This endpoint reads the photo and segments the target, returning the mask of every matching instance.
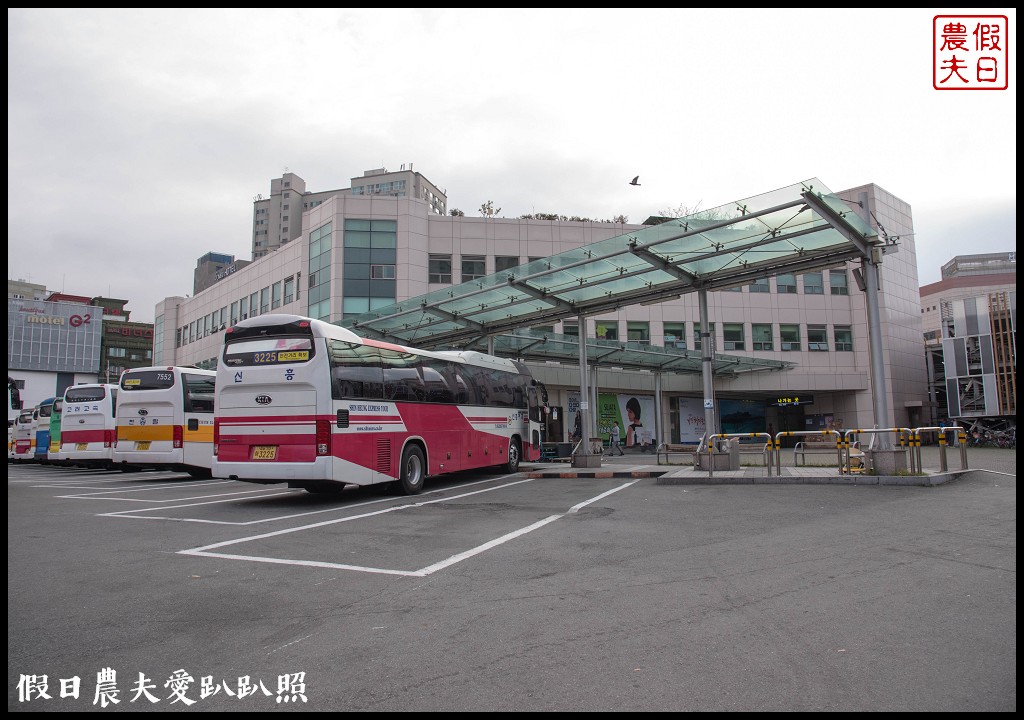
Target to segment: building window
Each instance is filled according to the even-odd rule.
[[[328,222],[309,233],[309,244],[307,312],[310,317],[322,320],[330,320],[331,312],[331,262],[333,241],[332,236],[332,223]],[[296,299],[298,299],[298,281],[296,287]]]
[[[343,240],[344,250],[342,297],[342,316],[347,317],[368,312],[396,302],[397,236],[397,222],[392,220],[345,219]]]
[[[255,292],[250,295],[249,302],[249,313],[250,317],[257,317],[259,314],[259,301],[258,292]]]
[[[272,309],[279,308],[282,304],[281,300],[282,294],[282,284],[280,281],[272,285]]]
[[[753,282],[748,287],[750,293],[770,293],[770,287],[768,278],[759,278]]]
[[[694,322],[694,350],[701,350],[702,346],[700,330],[700,322]],[[711,342],[712,350],[715,346],[715,323],[708,323],[708,330]]]
[[[578,321],[563,321],[562,335],[563,334],[567,336],[578,337],[579,333]]]
[[[821,325],[807,325],[808,351],[828,351],[828,344],[827,340],[826,327]]]
[[[283,304],[286,305],[290,304],[293,300],[294,280],[292,276],[290,276],[284,280],[284,291]]]
[[[829,271],[830,285],[832,295],[849,295],[847,273],[844,267],[843,269],[833,269]]]
[[[627,341],[644,345],[650,345],[650,331],[648,322],[627,322]]]
[[[745,350],[744,333],[743,323],[723,323],[723,339],[725,351],[740,351]]]
[[[664,347],[671,348],[686,350],[687,348],[685,329],[685,322],[671,323],[666,322],[663,325]]]
[[[752,347],[754,351],[773,351],[773,345],[772,324],[752,324]]]
[[[852,330],[850,326],[834,326],[835,344],[835,350],[838,352],[853,350],[852,335]]]
[[[519,266],[520,264],[518,256],[495,256],[495,272],[502,272]]]
[[[824,294],[823,285],[823,277],[821,272],[811,272],[803,274],[804,294]]]
[[[463,255],[461,261],[461,282],[465,283],[486,276],[485,260],[485,256],[467,255]]]
[[[780,339],[782,351],[801,351],[800,332],[799,325],[795,324],[780,324]]]
[[[451,255],[432,254],[429,256],[428,275],[428,283],[452,284],[452,260]]]
[[[599,320],[595,322],[595,337],[600,340],[618,340],[618,323],[614,320]]]
[[[108,350],[108,356],[121,358],[126,357],[126,348],[122,347],[109,347]]]
[[[797,294],[797,288],[795,275],[790,273],[784,273],[786,274],[781,274],[776,277],[776,287],[779,294]]]

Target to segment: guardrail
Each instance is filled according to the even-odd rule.
[[[713,434],[708,437],[707,447],[708,457],[708,468],[709,478],[713,477],[713,472],[714,460],[713,455],[716,439],[721,440],[762,437],[767,438],[763,452],[765,459],[765,464],[768,476],[771,476],[772,458],[772,438],[770,434],[766,433],[749,433],[731,434],[723,433],[721,434]]]
[[[843,439],[839,432],[835,430],[820,430],[818,431],[784,431],[776,433],[774,445],[777,475],[781,476],[781,437],[802,436],[834,436],[836,445],[837,463],[841,470],[843,462],[842,445]]]
[[[947,448],[949,444],[946,436],[952,432],[960,450],[961,470],[968,470],[967,451],[966,453],[967,443],[966,431],[959,427],[935,427],[930,426],[916,428],[911,431],[910,445],[912,449],[912,454],[916,456],[917,471],[923,471],[923,466],[921,458],[921,432],[937,432],[940,458],[940,472],[948,472]]]
[[[913,431],[907,428],[892,427],[892,428],[852,429],[845,431],[842,443],[845,461],[840,463],[840,474],[851,474],[850,459],[850,449],[856,441],[850,438],[860,434],[871,434],[894,433],[898,435],[897,440],[899,447],[905,451],[910,451],[910,438]],[[915,458],[913,453],[909,452],[908,467],[911,473],[918,472],[915,468]],[[860,450],[864,451],[862,442]]]

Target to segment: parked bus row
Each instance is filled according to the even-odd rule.
[[[393,484],[406,494],[420,493],[427,477],[465,470],[493,467],[516,473],[521,460],[539,460],[546,391],[522,363],[470,351],[426,351],[366,338],[329,323],[295,315],[269,314],[243,321],[226,331],[217,372],[184,367],[148,367],[124,371],[118,385],[81,385],[70,388],[56,405],[60,416],[55,458],[48,436],[43,455],[48,461],[129,469],[152,467],[185,471],[194,476],[226,478],[261,484],[283,483],[315,493],[338,492],[346,485]],[[20,455],[39,458],[38,445]],[[50,403],[47,418],[54,416],[54,402]]]
[[[119,384],[82,384],[69,387],[61,398],[48,398],[31,410],[22,411],[15,423],[13,448],[9,450],[9,460],[42,462],[85,467],[117,468],[127,471],[149,468],[183,471],[198,477],[210,477],[215,373],[208,370],[178,367],[134,368],[123,373]],[[194,433],[184,429],[201,425],[207,429],[202,433]]]

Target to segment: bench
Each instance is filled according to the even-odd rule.
[[[687,462],[694,462],[693,454],[697,451],[697,445],[688,445],[680,444],[664,443],[657,449],[657,464],[663,464],[662,459],[664,456],[664,464],[672,464],[671,459],[685,456]]]
[[[836,440],[834,436],[826,435],[806,436],[805,440],[796,443],[794,450],[794,465],[806,465],[806,454],[826,454],[839,456],[839,452],[836,447]],[[850,472],[863,472],[864,466],[864,454],[860,447],[860,442],[855,440],[850,449],[850,461],[851,467]]]
[[[835,436],[822,434],[823,435],[815,435],[805,436],[803,440],[796,443],[794,447],[794,464],[798,466],[802,465],[806,465],[806,456],[814,454],[829,454],[838,457],[838,453]]]

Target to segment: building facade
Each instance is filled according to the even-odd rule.
[[[619,235],[641,226],[628,224],[480,217],[444,216],[430,200],[362,192],[305,193],[303,183],[289,187],[307,204],[289,241],[194,297],[169,297],[156,306],[155,362],[215,367],[225,328],[247,317],[267,313],[291,313],[335,321]],[[869,427],[874,423],[869,377],[870,365],[866,303],[854,276],[860,262],[847,262],[817,271],[765,279],[744,287],[708,294],[715,352],[794,362],[793,370],[715,377],[715,396],[755,415],[760,431]],[[856,212],[898,239],[881,263],[880,305],[889,417],[877,421],[880,426],[917,427],[927,398],[913,226],[910,205],[874,184],[837,193]],[[695,294],[655,305],[636,305],[586,321],[585,336],[700,350],[698,301]],[[669,443],[687,437],[693,419],[701,420],[702,377],[682,374],[661,377],[663,417],[654,419],[658,438]],[[534,374],[547,385],[559,418],[566,418],[579,394],[579,369],[572,364],[530,363]],[[653,397],[656,381],[653,373],[601,367],[596,381],[602,393]],[[575,319],[539,329],[569,335],[582,333]],[[570,428],[560,422],[547,435],[564,438]],[[804,399],[796,405],[778,401],[795,395]]]
[[[933,424],[955,420],[993,419],[998,418],[1015,420],[1016,408],[1015,336],[1016,296],[1015,252],[956,256],[942,266],[943,280],[920,287],[923,335]]]
[[[153,356],[153,324],[130,322],[126,300],[33,290],[33,295],[43,295],[44,300],[31,300],[17,296],[25,294],[22,281],[9,281],[8,340],[8,368],[19,389],[23,407],[32,407],[45,398],[61,396],[66,388],[75,384],[101,382],[117,382],[123,369],[151,365]],[[9,409],[9,420],[17,413]]]
[[[94,321],[95,308],[87,304],[75,302],[52,302],[23,299],[8,299],[8,362],[9,376],[14,379],[19,389],[23,407],[33,407],[44,399],[61,395],[68,386],[83,382],[96,382],[101,354],[102,324],[98,318]],[[17,410],[8,407],[9,422],[17,416]]]

